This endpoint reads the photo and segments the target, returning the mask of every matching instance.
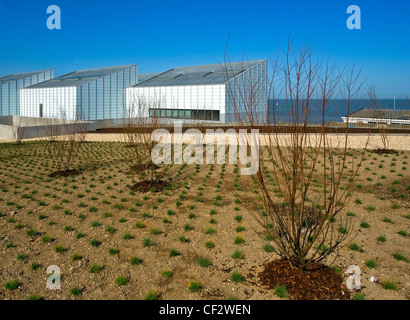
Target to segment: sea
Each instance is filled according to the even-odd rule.
[[[331,99],[327,104],[324,117],[325,122],[343,122],[342,117],[364,108],[375,108],[373,104],[367,99],[358,99],[352,100],[348,111],[344,99]],[[286,100],[282,99],[278,99],[274,101],[269,100],[269,107],[270,119],[273,119],[273,109],[275,114],[276,123],[281,122],[290,122],[291,116],[288,112]],[[410,99],[399,99],[378,99],[379,109],[410,110]],[[311,102],[311,106],[308,118],[308,124],[317,124],[321,123],[322,117],[322,104],[320,99],[313,99]]]

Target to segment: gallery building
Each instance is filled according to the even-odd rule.
[[[267,60],[258,60],[233,63],[183,67],[174,68],[162,73],[140,75],[140,81],[135,85],[127,88],[127,114],[141,117],[141,109],[146,116],[177,120],[185,122],[207,121],[224,123],[235,122],[237,113],[246,114],[251,107],[254,113],[258,115],[258,121],[266,121],[267,113]]]
[[[45,118],[65,118],[69,120],[90,120],[119,119],[125,117],[125,107],[126,103],[125,96],[126,88],[137,83],[138,79],[138,68],[136,64],[132,65],[77,71],[61,76],[52,79],[20,90],[20,114],[23,116]]]

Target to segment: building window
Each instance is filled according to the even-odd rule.
[[[214,121],[220,121],[220,110],[191,110],[169,109],[157,109],[149,108],[149,117],[160,117],[165,118],[184,119],[203,120]]]

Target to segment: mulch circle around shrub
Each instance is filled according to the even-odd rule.
[[[289,294],[289,299],[300,300],[350,300],[350,295],[348,289],[343,283],[343,277],[329,267],[319,263],[313,263],[309,265],[305,271],[301,272],[299,268],[292,266],[287,260],[282,259],[269,262],[264,266],[264,270],[259,273],[259,277],[262,284],[272,290],[277,286],[285,286]]]
[[[159,192],[163,191],[166,187],[170,187],[172,183],[165,181],[142,181],[135,184],[130,187],[131,190],[136,192],[145,193],[150,191],[155,192]]]
[[[382,154],[394,154],[398,152],[392,149],[380,148],[377,149],[373,149],[372,151],[373,153]]]
[[[81,172],[80,170],[65,170],[63,171],[56,171],[49,174],[48,176],[52,178],[57,177],[65,177],[76,176],[82,173]]]

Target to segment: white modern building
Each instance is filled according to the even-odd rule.
[[[139,76],[139,82],[127,89],[127,114],[135,116],[158,117],[173,120],[181,120],[185,122],[207,121],[224,123],[237,121],[235,115],[242,111],[244,115],[251,104],[253,111],[257,115],[259,123],[266,121],[267,113],[267,60],[258,60],[234,63],[184,67],[174,68],[165,72],[156,74],[144,74]]]
[[[126,66],[103,68],[73,72],[20,90],[20,114],[23,116],[45,118],[65,118],[69,120],[89,120],[120,119],[125,117],[125,108],[126,102],[125,97],[126,87],[138,83],[138,70],[137,65],[128,65]]]
[[[30,72],[13,74],[0,78],[0,116],[12,116],[20,114],[20,94],[19,96],[20,89],[28,87],[49,80],[53,78],[53,69],[40,71]]]
[[[373,109],[363,108],[350,114],[349,117],[342,117],[343,122],[348,122],[352,124],[389,124],[410,125],[410,110],[392,109]]]

